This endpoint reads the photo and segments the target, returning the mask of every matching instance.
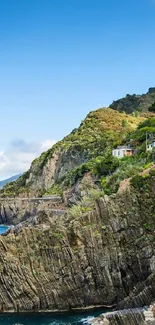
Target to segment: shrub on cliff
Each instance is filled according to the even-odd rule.
[[[155,101],[149,108],[148,110],[151,112],[155,112]]]
[[[102,177],[101,180],[101,186],[106,194],[110,195],[111,194],[117,192],[120,182],[124,180],[125,179],[130,178],[136,175],[140,172],[147,168],[146,161],[147,161],[146,158],[140,158],[136,156],[131,156],[133,157],[126,157],[122,159],[119,161],[119,165],[115,172],[109,177]],[[150,166],[150,163],[148,158],[148,161],[149,165],[147,166]]]
[[[69,218],[73,218],[80,217],[83,213],[91,211],[95,206],[95,204],[96,200],[103,196],[104,196],[104,192],[98,189],[90,189],[88,193],[82,199],[78,201],[76,205],[74,205],[70,208],[68,210],[68,214]]]
[[[147,187],[147,182],[150,177],[150,175],[149,174],[146,174],[142,175],[136,175],[132,178],[130,182],[133,187],[139,190],[146,189]]]
[[[96,163],[93,170],[95,174],[99,177],[104,176],[102,175],[106,176],[112,174],[116,169],[119,165],[119,160],[111,155],[111,154],[106,155],[108,156],[102,157],[97,157],[96,162]]]

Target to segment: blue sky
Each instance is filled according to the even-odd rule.
[[[154,62],[155,44],[155,0],[132,0],[128,1],[120,0],[0,0],[0,115],[1,119],[0,156],[0,179],[22,171],[29,166],[31,160],[55,141],[60,139],[78,125],[89,111],[104,106],[108,106],[112,101],[129,93],[144,93],[151,86],[155,86],[155,66]]]

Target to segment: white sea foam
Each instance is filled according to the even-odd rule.
[[[84,324],[91,324],[91,320],[95,318],[92,316],[88,316],[88,317],[80,319],[80,322]]]

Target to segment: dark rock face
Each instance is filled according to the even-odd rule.
[[[93,177],[88,173],[83,176],[83,178],[78,180],[75,185],[71,188],[63,192],[63,198],[65,205],[70,207],[74,205],[75,204],[77,204],[78,200],[81,200],[84,196],[88,194],[90,190],[95,189],[99,189],[99,188],[95,183],[95,177],[93,180]]]
[[[127,113],[127,114],[131,114],[133,112],[139,107],[140,103],[140,96],[134,95],[127,95],[125,98],[114,101],[110,106],[112,109],[117,110],[121,112],[123,112],[123,111]]]
[[[61,210],[63,213],[64,207],[61,197],[57,196],[52,196],[54,197],[40,198],[19,198],[7,199],[9,198],[0,199],[0,224],[15,225],[28,219],[29,217],[36,216],[40,210],[44,210],[48,211],[49,210],[55,214],[61,214]]]
[[[148,305],[154,300],[155,294],[155,243],[154,238],[155,222],[154,213],[155,191],[155,176],[151,176],[147,181],[147,189],[137,190],[133,188],[127,192],[99,199],[94,210],[72,218],[68,216],[53,216],[49,213],[40,212],[37,220],[30,225],[26,224],[20,229],[11,232],[6,236],[0,236],[0,311],[68,310],[79,308],[85,308],[89,306],[109,306],[114,305],[118,308],[126,308]]]
[[[154,93],[155,95],[155,87],[151,87],[150,89],[149,87],[148,93]]]
[[[48,159],[44,166],[40,167],[41,166],[32,165],[29,177],[26,181],[26,185],[30,185],[31,191],[31,193],[35,192],[35,195],[37,191],[50,188],[55,182],[59,182],[65,175],[67,172],[80,165],[86,161],[88,160],[88,154],[86,149],[83,153],[78,146],[74,147],[71,147],[67,149],[63,149],[58,152],[53,154],[50,159]]]
[[[134,112],[135,111],[144,112],[148,111],[151,106],[155,101],[155,87],[151,87],[153,88],[149,88],[148,92],[146,94],[140,95],[134,95],[136,94],[131,95],[127,94],[126,97],[119,99],[113,102],[109,107],[115,110],[117,110],[121,112],[125,112],[128,114],[130,114]]]

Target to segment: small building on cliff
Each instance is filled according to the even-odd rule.
[[[153,150],[155,147],[155,140],[153,141],[148,143],[146,147],[146,151],[148,152]]]
[[[122,146],[116,146],[118,147],[112,150],[112,154],[113,156],[118,158],[122,158],[126,156],[132,156],[133,154],[133,150],[129,145],[126,145]]]

